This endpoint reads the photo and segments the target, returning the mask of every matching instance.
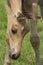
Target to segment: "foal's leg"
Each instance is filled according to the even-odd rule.
[[[36,12],[37,8],[37,3],[38,2],[32,4],[32,12],[33,10],[32,14],[33,12],[32,16],[31,27],[31,31],[30,40],[35,52],[36,60],[37,65],[41,65],[40,60],[39,53],[39,49],[40,41],[37,31],[37,21],[36,16],[37,12],[36,14],[37,10]]]
[[[43,18],[43,6],[40,5],[40,9],[42,20]]]
[[[43,19],[43,0],[38,0],[38,4],[40,7],[41,16]]]

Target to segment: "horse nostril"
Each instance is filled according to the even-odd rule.
[[[16,59],[16,54],[13,54],[12,57],[12,59]]]
[[[18,55],[14,54],[11,56],[13,57],[11,58],[16,60],[20,55],[16,56]]]

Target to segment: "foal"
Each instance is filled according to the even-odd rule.
[[[4,65],[10,65],[10,58],[15,59],[17,59],[20,55],[21,50],[22,42],[23,39],[27,32],[28,34],[29,31],[28,19],[31,19],[31,24],[30,28],[31,26],[30,31],[30,41],[32,45],[35,52],[36,60],[37,65],[41,65],[40,61],[39,52],[39,46],[40,42],[37,30],[37,0],[7,0],[6,8],[8,21],[7,29],[6,36],[6,43],[7,41],[6,49],[6,53],[5,58]]]

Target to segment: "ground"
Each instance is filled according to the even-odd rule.
[[[35,54],[33,49],[29,40],[30,40],[30,33],[28,33],[25,37],[22,44],[21,56],[16,60],[11,60],[11,65],[36,65],[35,56]],[[5,8],[6,2],[5,0],[0,0],[0,65],[3,65],[4,61],[5,54],[6,46],[6,37],[5,39],[7,25],[7,21],[6,12]],[[42,64],[43,65],[43,20],[41,19],[39,20],[38,21],[38,26],[37,27],[40,39],[40,46],[39,51]],[[40,9],[38,7],[38,15],[40,15],[40,10],[39,12]]]

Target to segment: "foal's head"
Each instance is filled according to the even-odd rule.
[[[10,51],[10,57],[13,59],[17,59],[20,55],[21,48],[22,44],[22,41],[24,36],[28,31],[28,23],[24,21],[26,20],[23,18],[24,19],[19,19],[17,20],[16,18],[12,17],[9,18],[8,31],[7,29],[8,33],[8,36],[7,34],[8,40]]]

